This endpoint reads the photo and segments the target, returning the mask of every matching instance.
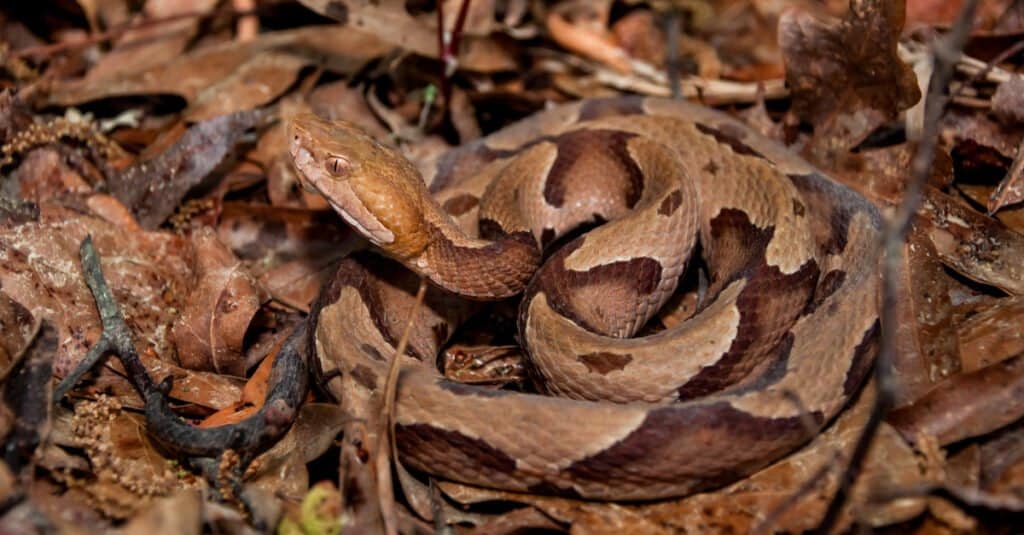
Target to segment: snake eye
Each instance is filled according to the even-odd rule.
[[[350,160],[341,156],[331,155],[326,160],[324,164],[325,170],[332,175],[338,177],[345,177],[351,169],[352,165]]]

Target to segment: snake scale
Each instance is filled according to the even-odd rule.
[[[411,332],[397,389],[394,421],[397,450],[406,465],[438,477],[492,488],[603,500],[646,500],[685,495],[736,481],[793,451],[824,427],[859,389],[877,351],[880,218],[874,206],[784,148],[720,112],[689,103],[654,98],[591,99],[547,110],[435,159],[422,171],[353,125],[300,115],[289,125],[290,153],[304,184],[325,196],[335,210],[385,258],[366,255],[345,259],[316,302],[311,316],[317,358],[326,389],[356,414],[372,411],[386,382],[387,366],[413,302],[418,273],[433,282]],[[435,366],[436,354],[478,300],[502,299],[520,294],[518,336],[529,356],[530,392],[491,389],[445,380]],[[673,294],[696,251],[707,267],[706,292],[684,319],[659,330],[641,330]],[[577,237],[576,228],[597,226]]]

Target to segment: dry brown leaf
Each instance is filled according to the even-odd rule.
[[[196,282],[179,317],[175,322],[172,333],[177,349],[179,362],[183,367],[196,370],[209,370],[224,374],[245,376],[245,360],[243,350],[244,335],[254,314],[258,311],[265,295],[256,280],[226,246],[217,237],[213,230],[207,228],[194,233],[192,239],[196,261]]]
[[[942,119],[941,134],[949,146],[953,147],[952,152],[955,158],[963,145],[979,145],[990,149],[1009,162],[1016,156],[1018,148],[1024,138],[1024,129],[1019,126],[1001,124],[993,120],[986,115],[977,113],[968,113],[963,110],[953,108],[946,112]],[[960,165],[972,163],[968,161]],[[1004,165],[1001,161],[996,165]],[[958,160],[965,159],[959,156]]]
[[[309,487],[309,475],[305,465],[323,455],[333,444],[345,420],[343,411],[337,404],[321,403],[307,403],[302,405],[295,422],[287,434],[270,449],[255,460],[253,473],[250,477],[250,485],[282,496],[301,496]]]
[[[989,215],[993,214],[998,211],[1007,206],[1017,204],[1024,200],[1024,149],[1024,144],[1018,150],[1013,162],[1007,174],[992,193],[988,200],[987,209]]]
[[[173,318],[170,310],[180,305],[191,271],[183,256],[187,245],[179,238],[163,232],[129,232],[97,218],[43,205],[45,220],[0,230],[0,285],[9,296],[27,309],[53,320],[59,331],[60,348],[55,363],[55,375],[62,376],[75,366],[99,336],[99,323],[92,296],[80,274],[78,247],[86,235],[91,235],[103,262],[104,273],[133,333],[139,352],[151,346],[158,355],[170,355],[168,328]]]
[[[172,398],[200,407],[216,410],[228,407],[239,398],[242,388],[240,381],[236,378],[215,373],[184,369],[159,358],[149,350],[140,354],[140,359],[151,376],[157,383],[170,375],[173,379],[172,387],[168,395]],[[133,391],[118,399],[124,407],[144,408]]]
[[[238,111],[248,110],[271,101],[287,86],[280,81],[294,78],[296,72],[305,65],[322,64],[329,70],[344,73],[354,72],[368,61],[387,52],[390,46],[373,35],[354,28],[341,31],[331,26],[311,26],[293,30],[267,33],[252,41],[226,43],[199,49],[165,64],[159,69],[107,78],[76,80],[59,84],[48,96],[49,104],[65,106],[115,96],[162,94],[177,94],[197,108],[186,110],[185,117],[190,120],[199,120]],[[230,88],[246,88],[247,99],[236,101]],[[247,78],[244,73],[257,74],[262,77],[273,73],[273,80],[265,78]]]
[[[114,77],[135,74],[150,70],[176,59],[187,47],[199,28],[199,15],[207,13],[216,6],[217,0],[151,0],[146,2],[141,13],[130,23],[134,26],[116,39],[112,49],[99,60],[88,72],[86,80],[108,80]],[[196,16],[179,18],[188,13]]]
[[[34,321],[27,308],[11,299],[6,293],[0,291],[0,386],[4,383],[15,361],[20,355],[30,334],[34,327]]]
[[[914,225],[909,232],[900,269],[899,291],[895,313],[899,324],[894,336],[897,347],[893,361],[894,405],[899,406],[912,402],[930,390],[939,382],[960,370],[961,364],[958,352],[958,341],[949,294],[949,280],[925,231],[920,225]]]
[[[998,86],[995,93],[992,98],[991,104],[992,112],[999,118],[1007,123],[1014,124],[1024,123],[1024,77],[1018,75],[1014,75]]]
[[[372,35],[390,44],[426,57],[439,58],[437,29],[406,13],[405,2],[394,0],[299,0],[309,9],[338,21],[348,31],[354,30]],[[517,63],[513,55],[500,44],[491,38],[467,35],[462,38],[458,55],[459,67],[470,70],[484,72],[510,71],[517,69]]]
[[[961,359],[964,371],[969,372],[983,368],[1024,352],[1024,298],[1018,297],[998,299],[995,303],[977,311],[958,326]]]
[[[973,210],[962,201],[933,188],[927,188],[921,211],[922,224],[926,225],[929,236],[944,264],[966,277],[976,281],[994,286],[1014,295],[1021,295],[1024,291],[1024,237],[1008,229],[998,221]]]
[[[365,246],[365,241],[358,237],[332,212],[318,212],[229,202],[224,205],[217,232],[221,240],[254,266],[260,283],[274,299],[298,310],[306,311],[322,284],[331,273],[330,266],[339,258]]]
[[[603,24],[594,24],[589,18],[583,22],[569,20],[564,13],[552,9],[545,20],[546,27],[552,39],[560,45],[569,50],[602,63],[621,73],[628,73],[632,71],[629,55],[616,41],[613,36]]]
[[[1024,398],[1017,393],[1024,388],[1024,357],[1018,356],[979,370],[954,376],[942,383],[911,405],[896,410],[889,414],[888,421],[910,440],[914,440],[920,435],[933,437],[941,446],[996,430],[1024,416]]]
[[[195,124],[186,131],[166,150],[151,158],[142,160],[111,177],[109,186],[112,194],[133,211],[142,227],[152,229],[162,223],[176,208],[190,190],[203,182],[233,151],[238,140],[250,129],[261,123],[268,113],[262,110],[253,110],[221,116]]]
[[[869,150],[864,150],[844,155],[836,163],[832,172],[832,176],[879,204],[895,205],[902,199],[909,176],[908,172],[915,149],[906,144]],[[950,157],[944,150],[938,149],[935,154],[935,158],[928,184],[937,188],[944,188],[952,182],[954,174],[953,163]]]
[[[827,163],[860,143],[875,129],[918,101],[921,97],[914,72],[898,58],[897,47],[904,20],[903,1],[857,0],[852,2],[849,14],[843,21],[825,21],[801,9],[791,9],[782,14],[779,24],[779,40],[785,58],[787,83],[791,89],[793,102],[792,109],[800,118],[815,125],[815,136],[809,151],[816,163]]]
[[[156,448],[147,435],[145,419],[142,415],[125,411],[110,397],[101,397],[95,401],[82,401],[76,404],[74,416],[71,421],[74,440],[89,458],[93,477],[82,480],[71,480],[71,484],[82,489],[98,502],[105,514],[118,518],[130,518],[138,509],[147,507],[151,497],[163,495],[182,483],[175,475],[169,462]]]
[[[19,196],[22,200],[38,203],[43,200],[87,194],[91,192],[91,187],[81,174],[67,165],[64,158],[56,148],[44,147],[30,152],[24,157],[13,175],[19,186]]]
[[[202,531],[202,519],[203,505],[202,498],[199,492],[194,490],[181,490],[170,496],[153,501],[148,508],[141,511],[128,522],[119,532],[123,535],[200,535]]]
[[[215,427],[228,424],[236,423],[252,415],[262,407],[266,398],[271,370],[284,339],[282,337],[272,350],[272,354],[267,356],[253,374],[249,377],[241,391],[239,399],[234,403],[207,417],[197,426],[203,428]]]

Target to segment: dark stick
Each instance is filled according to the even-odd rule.
[[[197,428],[175,414],[168,405],[166,396],[172,386],[170,377],[157,384],[152,380],[137,354],[131,333],[103,275],[99,257],[89,235],[80,246],[81,261],[86,280],[96,301],[103,329],[101,337],[82,364],[61,383],[61,391],[66,392],[105,352],[112,351],[117,355],[128,374],[128,379],[144,400],[147,431],[154,440],[172,452],[189,457],[191,462],[201,467],[214,488],[220,488],[216,470],[209,468],[214,459],[220,458],[225,451],[232,450],[238,453],[240,461],[232,471],[232,478],[228,483],[235,494],[249,507],[241,493],[241,477],[251,460],[273,445],[291,427],[307,389],[307,344],[305,323],[300,323],[284,343],[273,364],[269,380],[270,385],[264,405],[253,415],[235,424],[211,428]]]
[[[14,421],[8,434],[3,439],[3,458],[13,474],[17,475],[30,465],[50,416],[49,386],[52,378],[52,364],[58,345],[57,329],[48,321],[43,319],[30,339],[26,343],[22,356],[3,386],[3,401],[14,415]]]
[[[925,102],[925,116],[922,134],[911,163],[911,176],[902,201],[893,218],[884,228],[882,238],[884,256],[883,265],[880,348],[874,371],[877,394],[868,419],[852,451],[849,463],[839,481],[839,485],[816,532],[829,533],[838,521],[840,513],[849,496],[850,489],[860,471],[870,445],[894,399],[895,380],[891,372],[896,350],[896,336],[898,320],[893,312],[896,306],[899,287],[898,273],[902,260],[902,249],[913,218],[921,203],[926,182],[931,172],[938,140],[938,127],[948,99],[944,93],[953,76],[955,64],[968,38],[978,1],[967,0],[950,32],[933,43],[933,69]]]

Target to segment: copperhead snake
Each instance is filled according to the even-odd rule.
[[[323,195],[345,220],[388,258],[347,258],[319,297],[311,316],[317,359],[328,390],[356,413],[376,403],[415,291],[416,272],[433,283],[412,331],[397,389],[394,426],[398,452],[406,465],[441,478],[500,489],[605,500],[646,500],[684,495],[734,482],[797,449],[829,422],[860,387],[877,351],[880,217],[872,205],[781,146],[722,113],[689,103],[655,98],[625,97],[589,100],[544,111],[489,136],[446,153],[420,171],[400,155],[351,124],[302,115],[289,124],[290,153],[303,182]],[[529,373],[537,393],[489,389],[445,380],[437,371],[434,356],[472,306],[466,301],[500,299],[520,294],[518,336],[529,354]],[[708,268],[707,296],[688,318],[660,331],[634,337],[672,295],[696,247]],[[565,234],[595,222],[603,224],[570,241]]]

